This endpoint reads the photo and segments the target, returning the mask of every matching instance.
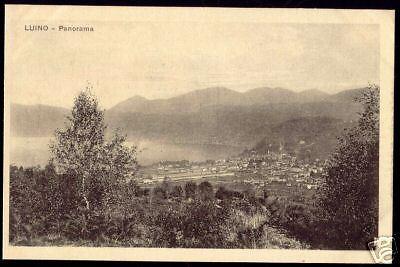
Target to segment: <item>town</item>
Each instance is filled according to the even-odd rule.
[[[189,181],[199,182],[206,181],[218,186],[232,187],[242,189],[251,187],[258,189],[267,187],[269,192],[275,195],[282,195],[302,192],[313,191],[323,183],[323,176],[325,160],[316,159],[312,161],[306,161],[298,160],[295,155],[281,152],[269,152],[262,154],[252,151],[249,155],[216,160],[208,160],[204,162],[190,162],[186,160],[178,161],[163,161],[140,169],[138,175],[139,179],[138,183],[144,187],[151,188],[164,181],[168,181],[172,183],[182,184]]]

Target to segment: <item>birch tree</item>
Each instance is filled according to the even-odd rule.
[[[100,110],[97,99],[87,89],[79,94],[75,99],[71,114],[67,118],[67,122],[64,129],[57,129],[55,133],[55,140],[50,144],[51,158],[51,162],[55,165],[57,172],[76,176],[79,183],[79,194],[87,210],[91,209],[91,200],[89,196],[107,193],[111,193],[113,186],[127,178],[133,176],[137,170],[136,151],[135,147],[127,148],[124,144],[126,137],[116,131],[111,139],[108,143],[105,139],[106,126],[104,120],[104,111]],[[94,187],[96,192],[90,192],[94,190]],[[97,192],[100,188],[101,192]]]

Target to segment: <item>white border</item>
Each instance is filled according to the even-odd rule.
[[[369,251],[299,250],[271,249],[185,249],[163,248],[96,248],[74,247],[19,247],[11,246],[8,241],[8,221],[9,150],[10,108],[8,100],[7,84],[17,77],[7,76],[7,59],[13,56],[13,52],[10,48],[12,35],[7,26],[16,21],[30,20],[59,21],[104,21],[200,21],[286,23],[317,23],[380,24],[380,75],[381,97],[380,138],[379,225],[379,235],[392,236],[393,166],[393,105],[394,71],[394,11],[388,10],[354,10],[278,9],[209,8],[117,7],[41,6],[15,5],[6,5],[5,46],[4,132],[3,193],[3,257],[7,259],[59,259],[90,260],[88,259],[126,261],[130,260],[143,261],[200,261],[223,262],[281,262],[372,263],[373,259]]]

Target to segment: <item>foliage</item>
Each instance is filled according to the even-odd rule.
[[[211,200],[214,196],[213,188],[210,182],[206,181],[199,183],[199,196],[201,200]]]
[[[269,220],[270,212],[264,209],[259,205],[254,205],[245,198],[234,198],[222,201],[212,197],[203,199],[199,196],[189,200],[184,200],[176,196],[183,195],[183,189],[179,186],[174,186],[168,200],[162,185],[155,187],[154,191],[157,198],[143,194],[145,190],[140,188],[133,180],[116,188],[119,198],[105,207],[88,209],[70,201],[78,198],[73,194],[78,194],[79,189],[71,187],[67,183],[75,178],[62,174],[57,174],[50,165],[44,169],[37,168],[25,169],[12,166],[11,171],[10,228],[10,242],[16,245],[59,245],[110,246],[165,247],[209,248],[253,248],[276,247],[299,248],[306,246],[271,227]],[[207,184],[203,184],[203,188],[210,188]],[[229,195],[235,195],[227,189]],[[53,182],[58,187],[50,186]],[[23,193],[30,198],[22,197]]]
[[[226,188],[222,186],[220,187],[219,187],[215,194],[215,197],[221,200],[223,200],[235,198],[242,198],[244,197],[243,193],[237,191],[233,191],[225,189]]]
[[[353,128],[348,130],[339,140],[339,144],[327,170],[326,181],[323,197],[320,204],[323,212],[322,217],[322,221],[336,234],[331,234],[329,237],[331,244],[339,248],[354,249],[365,249],[367,242],[373,240],[377,235],[378,217],[378,192],[379,170],[379,88],[375,86],[371,86],[358,100],[363,104],[364,109],[358,121],[358,125]]]
[[[179,185],[175,185],[177,186],[174,186],[171,193],[171,197],[175,198],[180,199],[183,197],[184,193],[184,192],[181,186]]]
[[[167,193],[165,189],[163,188],[165,187],[157,186],[155,188],[154,186],[153,193],[153,198],[157,200],[166,199],[167,197]]]
[[[91,95],[89,90],[80,93],[76,98],[72,109],[71,116],[67,116],[68,122],[65,129],[58,129],[55,134],[55,140],[50,146],[50,150],[52,154],[51,162],[55,165],[57,171],[61,173],[71,175],[78,178],[76,182],[78,182],[79,194],[84,202],[88,210],[91,205],[102,205],[103,200],[110,200],[112,193],[114,186],[125,179],[133,176],[137,168],[136,155],[135,147],[129,148],[123,145],[126,138],[117,131],[108,143],[105,139],[105,135],[104,112],[99,109],[97,100]]]
[[[187,182],[185,185],[185,195],[187,199],[194,199],[196,195],[197,187],[196,183],[192,182]]]

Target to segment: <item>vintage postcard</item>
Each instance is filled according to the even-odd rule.
[[[303,262],[387,263],[392,261],[392,223],[394,47],[394,10],[349,10],[283,9],[50,6],[6,5],[5,44],[3,216],[3,256],[8,259],[78,259],[132,261]]]

